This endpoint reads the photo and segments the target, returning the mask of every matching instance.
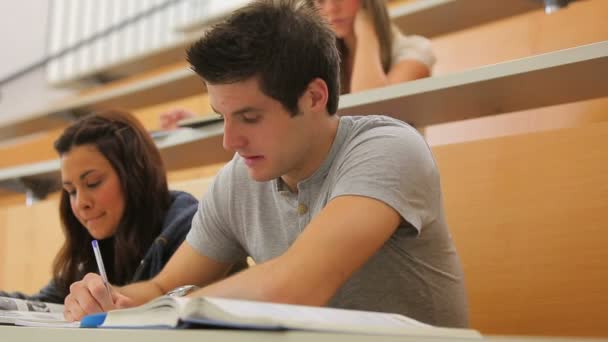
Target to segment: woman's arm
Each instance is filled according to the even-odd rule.
[[[350,77],[350,92],[355,92],[385,86],[389,84],[389,79],[383,69],[380,53],[380,43],[372,22],[368,12],[364,10],[360,10],[356,16],[354,29],[356,40],[356,45],[352,57],[353,62]]]
[[[404,59],[397,63],[392,65],[388,73],[385,73],[382,64],[380,53],[380,43],[371,19],[366,11],[360,9],[355,20],[355,26],[354,30],[356,38],[356,46],[354,50],[353,60],[353,64],[350,81],[350,91],[355,92],[409,81],[430,76],[430,70],[427,65],[415,59],[409,58]]]

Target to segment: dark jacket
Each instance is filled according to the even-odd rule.
[[[197,210],[198,202],[194,197],[187,193],[176,191],[171,191],[171,205],[165,217],[161,233],[149,248],[132,278],[132,282],[150,279],[160,272],[169,259],[184,240],[190,229],[192,219]],[[52,279],[39,293],[29,296],[19,292],[8,293],[0,290],[0,296],[42,301],[46,302],[63,304],[64,300],[68,293],[59,288]]]

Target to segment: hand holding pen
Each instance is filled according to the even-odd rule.
[[[131,299],[123,295],[118,291],[110,286],[105,269],[98,243],[97,241],[92,241],[93,250],[99,270],[99,274],[93,273],[86,274],[82,280],[77,281],[70,285],[69,289],[70,293],[66,297],[64,303],[64,316],[67,321],[76,321],[89,314],[108,311],[116,308],[132,306]]]
[[[99,273],[103,281],[104,285],[106,288],[108,296],[111,300],[112,299],[112,295],[110,286],[101,254],[100,248],[97,240],[93,240],[92,245],[95,257],[98,267]]]
[[[92,244],[94,254],[99,270],[99,274],[93,273],[86,274],[83,279],[72,283],[69,288],[70,293],[66,297],[64,303],[64,318],[68,321],[77,321],[89,314],[108,311],[116,308],[116,304],[114,298],[123,297],[117,292],[112,290],[109,284],[98,242],[93,239]]]
[[[117,291],[112,289],[108,279],[98,242],[97,240],[93,240],[92,245],[99,272],[99,276],[101,277],[103,284],[106,290],[108,300],[112,306],[112,308],[116,307],[131,306],[132,302],[129,298],[121,294]]]

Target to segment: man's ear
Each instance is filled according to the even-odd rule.
[[[328,92],[328,88],[326,82],[320,78],[314,78],[308,85],[306,90],[308,106],[311,111],[320,112],[327,112]]]

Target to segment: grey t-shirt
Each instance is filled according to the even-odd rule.
[[[334,198],[345,195],[365,196],[379,200],[394,208],[403,218],[402,224],[384,245],[338,290],[329,303],[331,307],[400,313],[427,323],[442,326],[467,327],[467,307],[463,276],[459,260],[445,222],[438,171],[429,148],[416,130],[400,121],[384,116],[342,116],[330,152],[318,170],[309,178],[299,183],[297,193],[290,192],[280,178],[265,182],[257,182],[250,179],[243,159],[237,155],[219,173],[200,203],[187,239],[188,243],[200,253],[218,261],[226,262],[237,261],[248,255],[260,264],[284,253],[313,218]]]

